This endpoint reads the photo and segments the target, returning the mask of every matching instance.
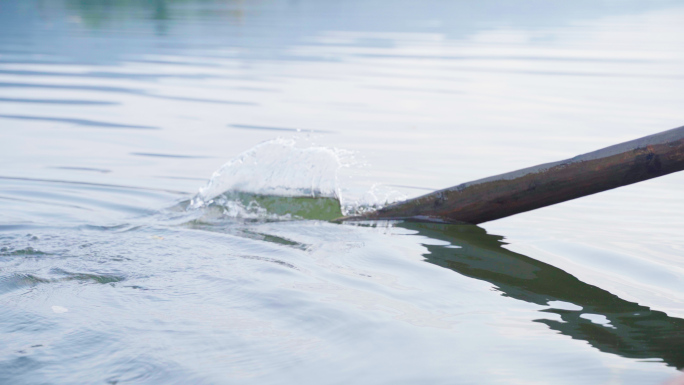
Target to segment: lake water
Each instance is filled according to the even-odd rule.
[[[677,174],[477,226],[401,223],[333,224],[326,219],[476,179],[568,157],[684,125],[684,1],[487,1],[169,0],[0,0],[0,384],[661,384],[684,366],[684,174]]]

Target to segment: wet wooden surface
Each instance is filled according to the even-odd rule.
[[[684,170],[684,126],[612,146],[565,160],[536,166],[462,184],[384,207],[376,211],[358,216],[344,218],[340,220],[398,219],[478,224],[559,203]]]

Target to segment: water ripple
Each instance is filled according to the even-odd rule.
[[[12,115],[0,114],[0,118],[10,119],[27,120],[42,121],[64,123],[82,126],[104,128],[136,129],[160,129],[159,127],[136,125],[113,123],[91,120],[70,118],[52,117],[25,116],[23,115]]]

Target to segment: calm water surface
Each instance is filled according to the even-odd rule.
[[[413,196],[474,179],[560,159],[684,124],[684,1],[420,1],[248,1],[0,0],[0,384],[659,384],[684,369],[684,175],[674,175],[478,226],[395,223],[332,224],[323,219],[339,215],[340,205],[333,199],[276,198],[272,195],[339,196],[344,210]],[[233,158],[203,191],[206,199],[192,199],[222,165]],[[270,195],[255,198],[235,190]]]

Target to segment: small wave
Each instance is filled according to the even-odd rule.
[[[50,254],[35,249],[31,247],[27,247],[22,249],[11,250],[10,248],[6,247],[2,247],[0,250],[0,256],[39,256],[48,255]]]

